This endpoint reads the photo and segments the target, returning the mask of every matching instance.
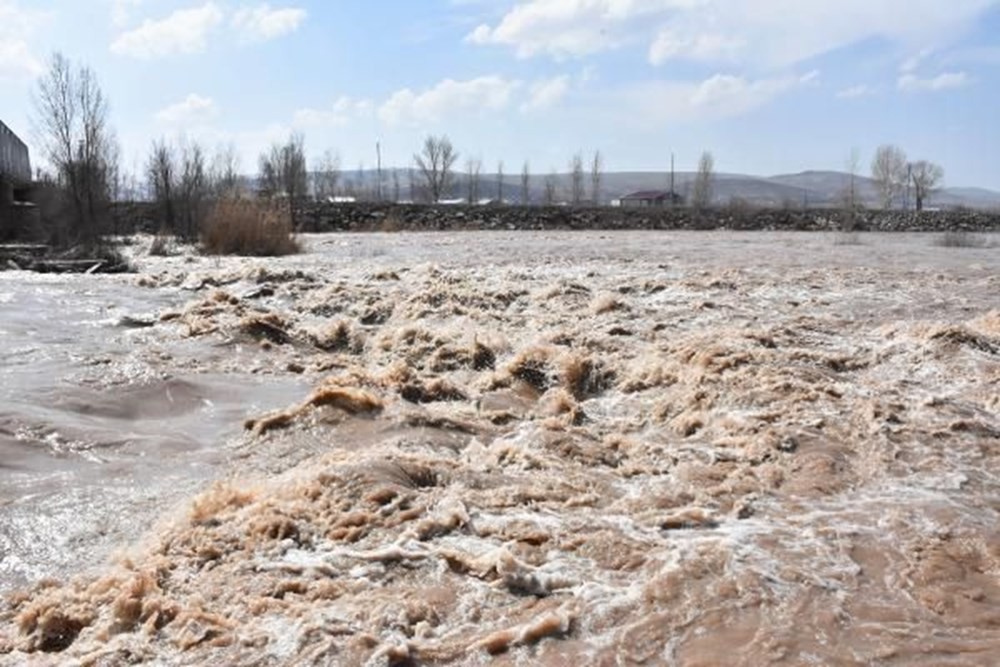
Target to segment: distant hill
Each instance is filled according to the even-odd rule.
[[[806,171],[799,173],[763,177],[740,174],[720,173],[715,176],[713,198],[716,204],[726,204],[736,200],[759,206],[837,206],[851,182],[850,174],[834,171]],[[612,172],[603,175],[601,190],[602,205],[634,192],[649,190],[670,190],[670,174],[665,172]],[[933,207],[952,207],[963,206],[982,209],[1000,209],[1000,192],[981,188],[949,187],[936,192],[927,205]],[[547,178],[555,179],[557,200],[564,201],[569,199],[571,179],[568,174],[533,174],[529,180],[530,199],[535,203],[543,201]],[[373,191],[377,178],[374,170],[342,172],[340,182],[341,187],[362,194]],[[383,195],[391,198],[394,170],[399,183],[401,199],[409,198],[409,175],[406,169],[385,169],[383,173]],[[860,201],[867,206],[877,206],[879,202],[876,188],[872,179],[858,174],[855,184]],[[504,199],[510,201],[519,201],[521,197],[521,179],[519,173],[504,175]],[[480,198],[496,197],[498,191],[496,174],[483,173],[480,178]],[[677,172],[674,177],[674,186],[677,193],[685,197],[689,194],[695,174],[691,172]],[[456,172],[450,197],[457,198],[468,196],[468,182],[464,173]],[[584,183],[588,198],[590,193],[589,173]],[[415,179],[418,184],[421,180],[418,174]]]

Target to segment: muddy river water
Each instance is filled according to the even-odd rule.
[[[518,233],[307,236],[305,255],[273,260],[145,257],[137,244],[138,275],[55,277],[0,272],[0,593],[0,664],[485,665],[986,665],[1000,663],[1000,258],[997,247],[944,248],[930,235],[862,235],[856,239],[792,233]]]

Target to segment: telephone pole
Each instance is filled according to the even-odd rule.
[[[673,152],[671,152],[671,161],[670,184],[670,204],[672,208],[676,202],[675,187],[675,157]]]
[[[382,200],[382,179],[381,156],[381,150],[380,141],[376,141],[377,172],[376,195],[376,201],[381,202]]]

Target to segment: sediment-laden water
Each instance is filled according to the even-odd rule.
[[[162,664],[819,665],[984,665],[1000,653],[1000,263],[996,249],[936,248],[928,235],[865,235],[861,245],[839,245],[823,234],[716,233],[366,235],[313,237],[306,256],[273,260],[144,259],[141,276],[37,284],[12,273],[0,280],[0,328],[11,343],[3,352],[4,406],[0,412],[0,540],[9,596],[0,611],[0,663]]]

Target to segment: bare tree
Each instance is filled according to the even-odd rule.
[[[922,211],[926,202],[935,190],[940,187],[944,177],[944,171],[941,166],[921,159],[911,165],[911,175],[917,212]]]
[[[240,159],[234,143],[218,146],[213,157],[209,171],[209,180],[210,188],[216,197],[223,198],[234,198],[240,195]]]
[[[286,198],[293,228],[297,228],[296,204],[307,194],[307,173],[303,134],[293,133],[284,144],[274,144],[268,153],[261,154],[259,159],[260,179],[265,188],[272,197],[277,196]]]
[[[497,203],[501,205],[504,203],[504,162],[500,159],[497,166]]]
[[[393,167],[392,174],[393,198],[393,203],[399,203],[401,190],[400,183],[399,170],[394,168]]]
[[[137,156],[133,158],[133,163],[131,169],[127,171],[122,170],[121,184],[121,191],[120,196],[123,201],[132,202],[139,201],[142,197],[142,188],[140,184],[139,175],[143,172]]]
[[[594,153],[591,165],[591,171],[590,175],[591,181],[591,199],[595,206],[600,206],[601,200],[601,189],[603,177],[604,165],[603,156],[599,150]]]
[[[846,231],[853,229],[860,204],[859,200],[857,178],[860,167],[860,151],[856,148],[852,148],[845,164],[847,171],[848,179],[840,195],[844,217],[843,225]]]
[[[87,242],[97,241],[109,217],[110,185],[119,155],[116,138],[110,124],[108,103],[92,70],[84,66],[74,71],[70,61],[59,53],[52,57],[48,71],[39,81],[35,97],[35,125],[45,154],[55,171],[57,180],[67,196],[71,211],[72,233]]]
[[[578,153],[572,157],[570,164],[571,192],[571,201],[574,205],[578,205],[584,200],[584,165],[582,155]]]
[[[201,223],[209,188],[204,149],[196,142],[182,141],[180,148],[181,171],[177,190],[178,198],[178,210],[180,221],[180,233],[187,238],[194,238],[200,230]]]
[[[466,163],[467,195],[467,200],[470,205],[474,205],[478,203],[480,199],[480,189],[482,161],[477,158],[469,158]]]
[[[714,160],[713,155],[709,152],[705,150],[700,157],[691,197],[692,206],[698,210],[703,210],[707,208],[711,205],[713,198],[714,174]]]
[[[528,161],[525,161],[522,168],[521,175],[521,203],[526,206],[530,204],[530,165]]]
[[[452,177],[452,169],[460,154],[455,152],[450,139],[446,136],[435,137],[429,135],[425,140],[421,153],[414,155],[414,160],[426,183],[427,193],[432,203],[438,203],[444,194],[448,192]]]
[[[314,165],[313,179],[314,183],[314,194],[317,199],[324,201],[331,197],[336,196],[341,170],[341,161],[339,155],[328,149]]]
[[[546,178],[544,184],[544,201],[545,205],[550,206],[555,205],[557,197],[558,177],[553,170]]]
[[[175,159],[172,146],[164,140],[154,142],[146,167],[149,191],[157,208],[161,231],[177,232],[175,201],[176,172]]]
[[[882,209],[891,209],[894,201],[903,191],[907,183],[907,159],[905,154],[899,147],[891,145],[882,145],[877,149],[871,165],[871,173],[880,197]]]
[[[199,232],[212,186],[204,150],[198,143],[181,140],[177,147],[163,140],[154,143],[147,164],[147,175],[150,191],[157,208],[161,231],[173,233],[189,239],[196,237]]]

